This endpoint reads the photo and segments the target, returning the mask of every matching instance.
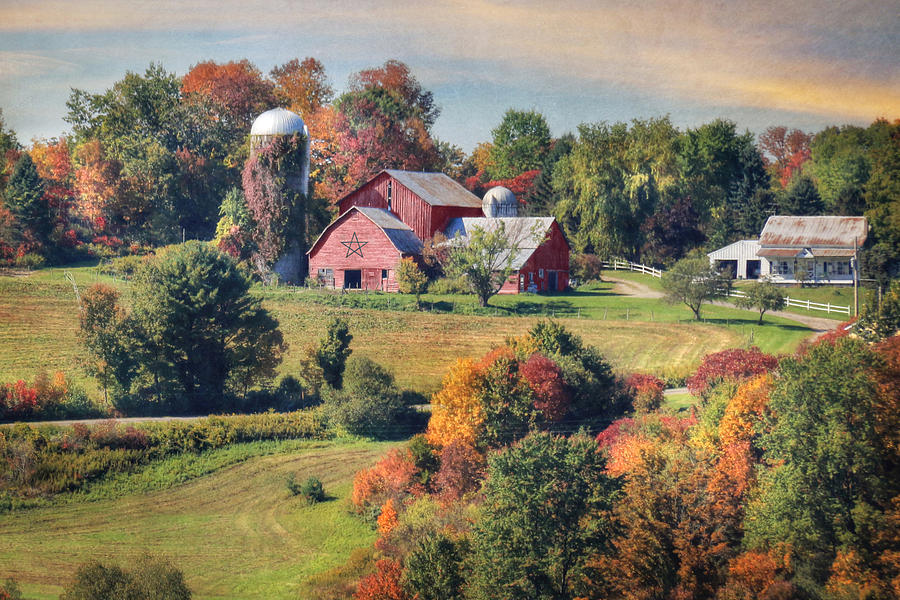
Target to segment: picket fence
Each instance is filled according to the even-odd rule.
[[[786,296],[784,298],[787,306],[799,308],[811,311],[822,311],[829,314],[833,313],[846,315],[851,316],[851,306],[834,305],[829,303],[819,303],[808,300],[802,300]],[[611,261],[603,261],[603,268],[614,270],[626,270],[648,274],[657,278],[661,278],[662,274],[662,270],[641,264],[619,259],[615,259]],[[745,293],[739,290],[731,290],[728,295],[731,297],[746,297]]]

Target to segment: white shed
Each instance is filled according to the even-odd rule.
[[[709,253],[710,264],[720,270],[730,269],[733,277],[740,279],[757,279],[762,275],[767,275],[770,271],[769,261],[765,258],[757,255],[761,244],[756,240],[741,240]]]

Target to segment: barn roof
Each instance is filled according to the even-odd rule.
[[[335,226],[340,221],[344,219],[355,210],[362,214],[383,231],[394,247],[403,254],[420,254],[423,249],[423,243],[418,238],[410,227],[398,219],[389,211],[379,208],[353,206],[346,212],[338,217],[327,226],[311,246],[307,254],[311,254],[327,232]]]
[[[450,239],[460,236],[466,239],[473,228],[479,228],[489,232],[493,232],[502,225],[509,241],[518,247],[518,251],[513,258],[511,267],[515,270],[521,269],[534,252],[545,240],[555,219],[551,217],[501,217],[497,218],[477,217],[458,217],[449,221],[444,233]]]
[[[384,171],[427,203],[433,206],[456,206],[482,208],[482,200],[470,192],[464,187],[443,173],[429,172],[421,172],[394,170],[386,170]]]
[[[853,248],[855,244],[861,247],[866,240],[868,228],[865,217],[829,216],[771,216],[767,220],[759,239],[760,245],[766,247],[808,248],[821,247],[836,247]]]

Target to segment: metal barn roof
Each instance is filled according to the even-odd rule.
[[[418,238],[410,227],[398,219],[391,213],[385,209],[369,207],[353,207],[367,217],[385,233],[397,250],[405,254],[420,254],[423,249],[423,243]]]
[[[760,245],[766,247],[791,247],[795,248],[836,247],[853,248],[855,243],[860,248],[866,240],[868,229],[865,217],[830,216],[771,216],[767,220],[759,239]]]
[[[519,249],[512,261],[512,268],[517,271],[524,265],[534,252],[544,241],[555,219],[551,217],[501,217],[497,218],[477,217],[461,217],[450,220],[445,230],[445,235],[451,239],[458,235],[466,238],[473,229],[479,228],[489,232],[494,231],[502,225],[507,236]]]
[[[482,208],[482,200],[467,190],[461,185],[443,173],[403,171],[399,170],[385,170],[389,175],[420,197],[427,203],[433,206],[456,206]]]
[[[332,229],[338,222],[344,219],[355,210],[360,212],[382,230],[397,250],[403,254],[421,254],[424,246],[412,229],[387,210],[378,208],[353,206],[346,212],[335,219],[327,226],[310,247],[306,254],[311,254],[328,231]]]

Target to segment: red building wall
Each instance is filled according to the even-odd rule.
[[[568,287],[569,273],[569,247],[558,224],[554,221],[550,227],[548,239],[535,251],[518,272],[513,274],[508,281],[504,283],[499,293],[504,294],[526,292],[533,281],[538,291],[549,291],[551,272],[555,272],[557,277],[557,290],[564,290]]]
[[[376,289],[386,291],[398,291],[395,275],[397,266],[402,257],[381,229],[358,211],[354,211],[340,220],[317,241],[309,256],[309,271],[311,277],[317,277],[320,269],[332,269],[334,288],[344,288],[346,270],[360,270],[360,289]],[[366,243],[358,250],[363,254],[348,252],[348,248],[342,242],[351,242],[354,232],[359,243]],[[382,279],[382,271],[387,271],[387,277]]]
[[[341,200],[339,207],[340,214],[344,214],[353,206],[366,206],[387,209],[388,183],[391,182],[391,212],[412,229],[418,238],[423,241],[433,236],[436,231],[443,230],[450,219],[457,217],[483,217],[482,209],[475,207],[441,206],[431,206],[417,195],[386,173],[381,173],[372,180]]]

